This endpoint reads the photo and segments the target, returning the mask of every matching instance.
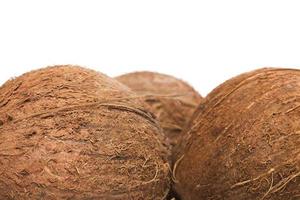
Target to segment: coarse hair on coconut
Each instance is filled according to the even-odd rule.
[[[300,198],[300,97],[300,70],[280,68],[265,68],[243,74],[227,81],[211,92],[199,107],[197,113],[188,131],[190,136],[183,149],[177,157],[177,161],[174,166],[173,173],[175,190],[181,196],[182,200],[190,200],[194,199],[203,200],[211,199],[216,200],[295,200]]]
[[[7,82],[0,89],[0,199],[28,200],[37,199],[128,199],[165,199],[170,188],[168,156],[168,149],[165,144],[165,138],[158,124],[144,108],[131,90],[117,81],[98,72],[76,66],[64,65],[66,66],[54,66],[30,72]]]
[[[171,146],[175,146],[182,138],[182,131],[189,121],[192,115],[202,99],[200,94],[186,82],[172,76],[155,72],[145,71],[140,71],[138,72],[129,73],[116,77],[117,80],[126,85],[139,95],[141,100],[142,100],[149,111],[156,117],[164,131],[164,133],[170,141]]]

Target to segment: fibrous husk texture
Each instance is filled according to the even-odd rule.
[[[17,200],[30,199],[45,199],[49,200],[64,199],[164,199],[169,189],[169,169],[167,159],[168,150],[165,146],[163,135],[155,120],[144,109],[127,87],[112,79],[100,73],[74,66],[55,66],[31,72],[5,83],[0,89],[0,199],[13,199]]]
[[[117,77],[117,81],[118,80],[129,87],[141,97],[144,101],[148,107],[149,111],[153,113],[156,117],[160,123],[166,135],[169,139],[172,146],[178,143],[182,136],[181,133],[185,126],[188,122],[196,108],[202,99],[202,97],[189,85],[183,81],[168,75],[158,73],[150,72],[136,72],[127,74]]]
[[[266,68],[243,74],[224,83],[209,94],[206,99],[198,108],[197,115],[191,124],[189,140],[174,166],[175,186],[177,193],[185,200],[205,200],[209,199],[218,200],[293,200],[300,199],[300,71],[292,69]]]

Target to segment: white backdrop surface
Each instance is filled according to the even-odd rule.
[[[149,1],[137,0],[111,0],[107,1],[95,0],[54,0],[48,1],[34,0],[0,1],[0,85],[8,79],[33,69],[58,64],[76,64],[95,69],[111,76],[119,75],[126,72],[146,70],[170,74],[185,80],[195,87],[204,96],[215,87],[227,79],[240,73],[264,66],[300,68],[300,1],[294,0],[253,0],[249,1],[237,0],[181,1],[153,0]]]

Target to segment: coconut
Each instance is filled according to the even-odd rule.
[[[300,198],[300,110],[300,70],[293,69],[265,68],[252,72],[243,74],[226,82],[211,92],[199,107],[189,130],[191,136],[188,141],[174,166],[173,173],[175,184],[175,189],[183,200],[205,200],[209,199],[220,200],[279,200],[288,199],[295,200]]]
[[[163,129],[165,134],[169,140],[171,145],[175,146],[182,137],[181,133],[191,117],[194,111],[202,99],[202,98],[190,85],[183,81],[171,76],[163,74],[151,72],[136,72],[134,73],[130,73],[117,77],[117,81],[118,80],[129,87],[140,96],[148,107],[148,110],[154,114],[159,122]]]
[[[164,199],[169,190],[169,168],[167,159],[168,153],[162,132],[156,122],[134,97],[133,93],[125,86],[101,73],[75,66],[55,66],[27,73],[13,80],[6,82],[0,89],[0,199],[112,199]]]

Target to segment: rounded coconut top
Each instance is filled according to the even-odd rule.
[[[300,159],[299,155],[300,141],[299,133],[300,127],[300,70],[293,69],[266,68],[243,74],[227,81],[211,92],[199,107],[190,128],[190,138],[174,166],[175,188],[177,192],[184,200],[195,199],[243,199],[247,200],[262,199],[278,200],[283,199],[296,199],[299,193]]]
[[[155,72],[143,71],[139,72],[135,72],[122,75],[116,78],[121,82],[125,82],[128,87],[132,89],[136,92],[140,92],[144,94],[163,95],[170,95],[179,96],[184,99],[196,101],[199,101],[200,96],[194,88],[193,88],[187,83],[179,79],[172,76]]]
[[[189,85],[185,82],[174,77],[168,75],[152,72],[142,71],[144,72],[137,72],[125,74],[116,78],[119,81],[126,85],[139,95],[146,103],[148,105],[149,111],[153,113],[157,118],[163,128],[166,135],[170,140],[172,145],[175,145],[181,137],[180,133],[187,123],[191,117],[195,109],[202,99],[202,97]]]
[[[90,103],[114,99],[119,99],[131,93],[129,88],[101,73],[88,69],[77,66],[72,66],[64,65],[62,66],[54,66],[41,69],[26,73],[19,77],[8,81],[1,87],[1,98],[5,106],[1,107],[2,111],[8,112],[13,111],[15,116],[16,115],[26,114],[26,112],[35,113],[41,110],[52,109],[65,106],[78,105],[82,103]],[[17,106],[22,103],[22,106]],[[19,102],[22,100],[26,102]]]
[[[0,199],[158,199],[164,199],[169,190],[169,170],[167,158],[168,154],[163,135],[155,120],[145,111],[143,107],[127,87],[112,79],[98,72],[75,66],[54,66],[30,72],[7,82],[0,89]]]

